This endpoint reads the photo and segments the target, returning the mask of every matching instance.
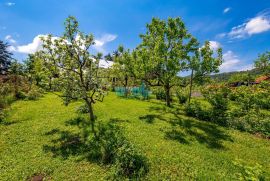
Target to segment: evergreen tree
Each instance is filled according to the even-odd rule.
[[[6,74],[11,64],[11,60],[12,52],[11,54],[8,50],[9,45],[0,40],[0,75]]]

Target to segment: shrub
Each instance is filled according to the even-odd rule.
[[[236,129],[252,133],[260,133],[268,137],[270,137],[270,118],[261,114],[259,114],[254,110],[245,115],[241,117],[234,117],[229,120],[229,126]]]
[[[188,99],[188,95],[185,93],[177,91],[176,93],[176,97],[177,97],[179,103],[182,104],[186,103]]]
[[[107,164],[113,164],[114,176],[119,177],[138,178],[144,176],[148,171],[148,167],[147,158],[140,152],[136,149],[134,145],[129,142],[124,136],[121,131],[120,127],[114,124],[111,123],[107,124],[99,124],[98,129],[97,136],[90,139],[90,148],[92,148],[90,152],[94,150],[93,148],[94,146],[95,150],[94,156],[100,159],[101,162]]]
[[[229,100],[234,101],[236,101],[238,95],[237,94],[236,90],[234,90],[236,89],[232,90],[228,96]]]
[[[211,121],[212,117],[211,112],[207,110],[203,110],[202,107],[198,101],[193,101],[195,102],[192,102],[188,105],[185,107],[185,111],[188,116],[191,116],[197,118],[201,120],[207,121]]]
[[[206,99],[212,106],[212,121],[225,126],[227,123],[227,118],[228,114],[227,113],[229,105],[229,101],[228,96],[230,93],[230,89],[225,86],[221,85],[222,86],[214,86],[208,87],[202,91],[203,95]]]
[[[12,90],[11,86],[9,84],[5,83],[2,83],[0,80],[1,87],[0,85],[0,94],[1,96],[5,96],[11,94]]]
[[[0,86],[1,84],[0,89],[0,109],[6,108],[9,105],[14,101],[14,96],[12,94],[12,90],[10,85],[6,83],[2,83],[0,78]]]
[[[156,99],[159,100],[166,100],[166,95],[164,90],[162,89],[158,89],[155,91]]]
[[[16,99],[22,99],[26,98],[26,94],[28,91],[30,87],[30,85],[26,78],[20,75],[15,75],[11,74],[13,75],[9,75],[6,82],[5,81],[5,85],[9,87],[9,90],[13,95]]]
[[[266,90],[266,92],[267,90],[269,94],[270,92],[270,82],[268,81],[262,81],[258,86],[261,88]]]
[[[5,111],[1,109],[0,110],[0,123],[6,122],[5,121],[6,116],[7,116]]]
[[[126,139],[121,132],[119,127],[113,124],[110,123],[106,125],[104,124],[100,124],[98,130],[98,142],[100,146],[101,160],[104,163],[114,163],[117,150],[123,143]]]
[[[206,99],[213,107],[213,109],[217,110],[221,110],[225,111],[228,110],[228,102],[229,104],[228,96],[230,92],[230,89],[224,86],[212,86],[207,88],[202,91],[203,95]]]
[[[6,109],[1,109],[0,107],[0,124],[10,124],[7,122],[8,110]]]
[[[269,97],[260,100],[259,104],[261,108],[270,110],[270,96],[267,96]]]
[[[24,93],[25,92],[19,91],[15,93],[15,97],[17,100],[24,99],[28,96]]]
[[[121,175],[126,176],[129,178],[138,178],[144,176],[148,171],[147,158],[140,153],[134,146],[128,142],[125,141],[117,150],[116,155],[115,161],[116,175]]]
[[[267,82],[265,81],[263,82],[258,85],[256,85],[256,99],[257,97],[256,101],[256,104],[261,108],[266,109],[270,109],[270,82]]]
[[[270,91],[268,90],[269,88],[264,84],[266,83],[262,83],[262,85],[244,86],[238,87],[233,90],[230,96],[232,101],[233,100],[237,102],[237,103],[241,108],[244,114],[248,112],[252,109],[257,109],[261,108],[266,109],[270,109]]]
[[[262,166],[256,163],[256,164],[252,166],[248,165],[241,160],[237,160],[232,163],[240,170],[240,173],[237,174],[235,179],[238,180],[251,180],[249,181],[258,180],[265,180],[265,176],[264,178],[263,173]]]
[[[12,95],[7,95],[5,96],[0,96],[0,109],[3,109],[9,106],[15,99]]]
[[[257,107],[257,103],[256,105],[257,100],[254,88],[256,87],[241,86],[236,89],[236,93],[237,95],[236,100],[238,104],[241,108],[244,113],[247,113],[248,111]]]
[[[38,98],[42,96],[43,90],[40,88],[35,86],[31,88],[31,89],[27,94],[27,99],[30,100],[37,100]]]

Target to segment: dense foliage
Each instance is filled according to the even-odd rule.
[[[99,76],[99,62],[102,56],[99,52],[97,55],[91,55],[89,50],[94,43],[94,38],[92,34],[86,35],[79,31],[78,26],[78,22],[75,18],[70,16],[65,22],[65,31],[63,36],[55,39],[51,35],[42,38],[44,43],[43,44],[44,50],[37,53],[41,54],[35,56],[42,58],[47,69],[51,75],[57,74],[55,83],[58,85],[59,90],[61,90],[63,99],[67,106],[72,100],[76,100],[81,99],[86,103],[88,109],[90,125],[91,125],[93,133],[95,134],[95,116],[93,110],[93,104],[97,101],[102,101],[104,96],[103,92],[101,88],[101,84]],[[51,79],[50,80],[50,84],[52,84]]]
[[[269,74],[270,72],[270,51],[268,51],[264,53],[259,55],[259,57],[255,61],[254,63],[256,68],[260,70],[264,73]]]
[[[166,97],[166,102],[167,106],[170,106],[170,91],[173,86],[175,86],[175,80],[179,72],[188,69],[188,62],[192,56],[189,54],[194,54],[198,47],[198,43],[196,39],[188,32],[183,21],[179,18],[169,18],[167,21],[161,20],[157,18],[153,18],[151,23],[147,25],[147,33],[140,35],[142,42],[138,47],[136,51],[136,60],[140,77],[146,81],[150,86],[157,85],[162,86],[164,89]]]
[[[217,86],[211,86],[207,87],[202,91],[205,98],[210,104],[212,108],[207,109],[203,106],[201,102],[196,101],[191,103],[190,105],[186,106],[186,111],[187,115],[195,117],[205,121],[210,121],[221,125],[238,129],[242,131],[246,131],[252,133],[257,133],[262,134],[269,137],[270,129],[270,125],[269,114],[266,113],[265,110],[269,110],[270,102],[269,82],[264,82],[258,85],[248,86],[242,86],[231,89],[223,85]]]
[[[3,42],[3,41],[0,40],[0,75],[6,74],[7,73],[11,63],[12,58],[11,57],[12,55],[13,54],[8,51],[8,44]]]

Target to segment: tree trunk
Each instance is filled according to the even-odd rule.
[[[115,91],[115,87],[116,79],[117,78],[113,77],[112,82],[112,91],[114,92]]]
[[[192,70],[190,80],[190,87],[189,94],[188,103],[190,104],[192,92],[193,80],[193,76],[194,72],[192,68]]]
[[[49,90],[52,91],[52,77],[49,77]]]
[[[28,92],[29,91],[33,88],[32,87],[33,81],[31,77],[29,80],[30,85],[29,88]]]
[[[170,101],[171,103],[170,96],[170,88],[169,84],[166,84],[165,86],[166,100],[166,104],[169,108],[171,106]]]
[[[128,83],[128,76],[126,74],[125,79],[125,97],[127,97],[128,93],[127,87]]]
[[[96,137],[95,124],[95,117],[93,111],[93,109],[91,101],[90,101],[87,99],[85,99],[85,101],[88,107],[89,113],[89,117],[92,131],[95,137]]]
[[[40,83],[38,82],[40,82],[37,78],[36,81],[36,86],[40,87],[39,86]]]

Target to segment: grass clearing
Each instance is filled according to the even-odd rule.
[[[134,99],[122,99],[111,93],[105,99],[103,103],[97,103],[94,108],[99,122],[113,121],[123,129],[124,135],[142,151],[148,159],[150,164],[149,172],[145,179],[150,180],[188,180],[192,179],[203,180],[235,180],[246,174],[247,170],[243,165],[258,168],[260,173],[266,180],[270,179],[270,144],[269,140],[259,138],[250,134],[224,128],[210,123],[204,122],[184,116],[183,107],[176,105],[172,108],[168,108],[156,101],[142,101]],[[79,134],[79,128],[75,125],[67,124],[73,119],[77,117],[76,108],[80,106],[81,102],[76,102],[66,107],[56,95],[49,93],[38,101],[19,101],[14,103],[8,119],[10,124],[6,125],[0,124],[0,180],[24,180],[36,174],[42,174],[47,178],[55,180],[101,180],[108,179],[112,170],[108,165],[103,165],[85,159],[84,154],[74,143],[74,150],[62,144],[67,140],[73,144],[74,138],[69,136]],[[52,148],[62,148],[58,149],[45,150],[48,146]]]

